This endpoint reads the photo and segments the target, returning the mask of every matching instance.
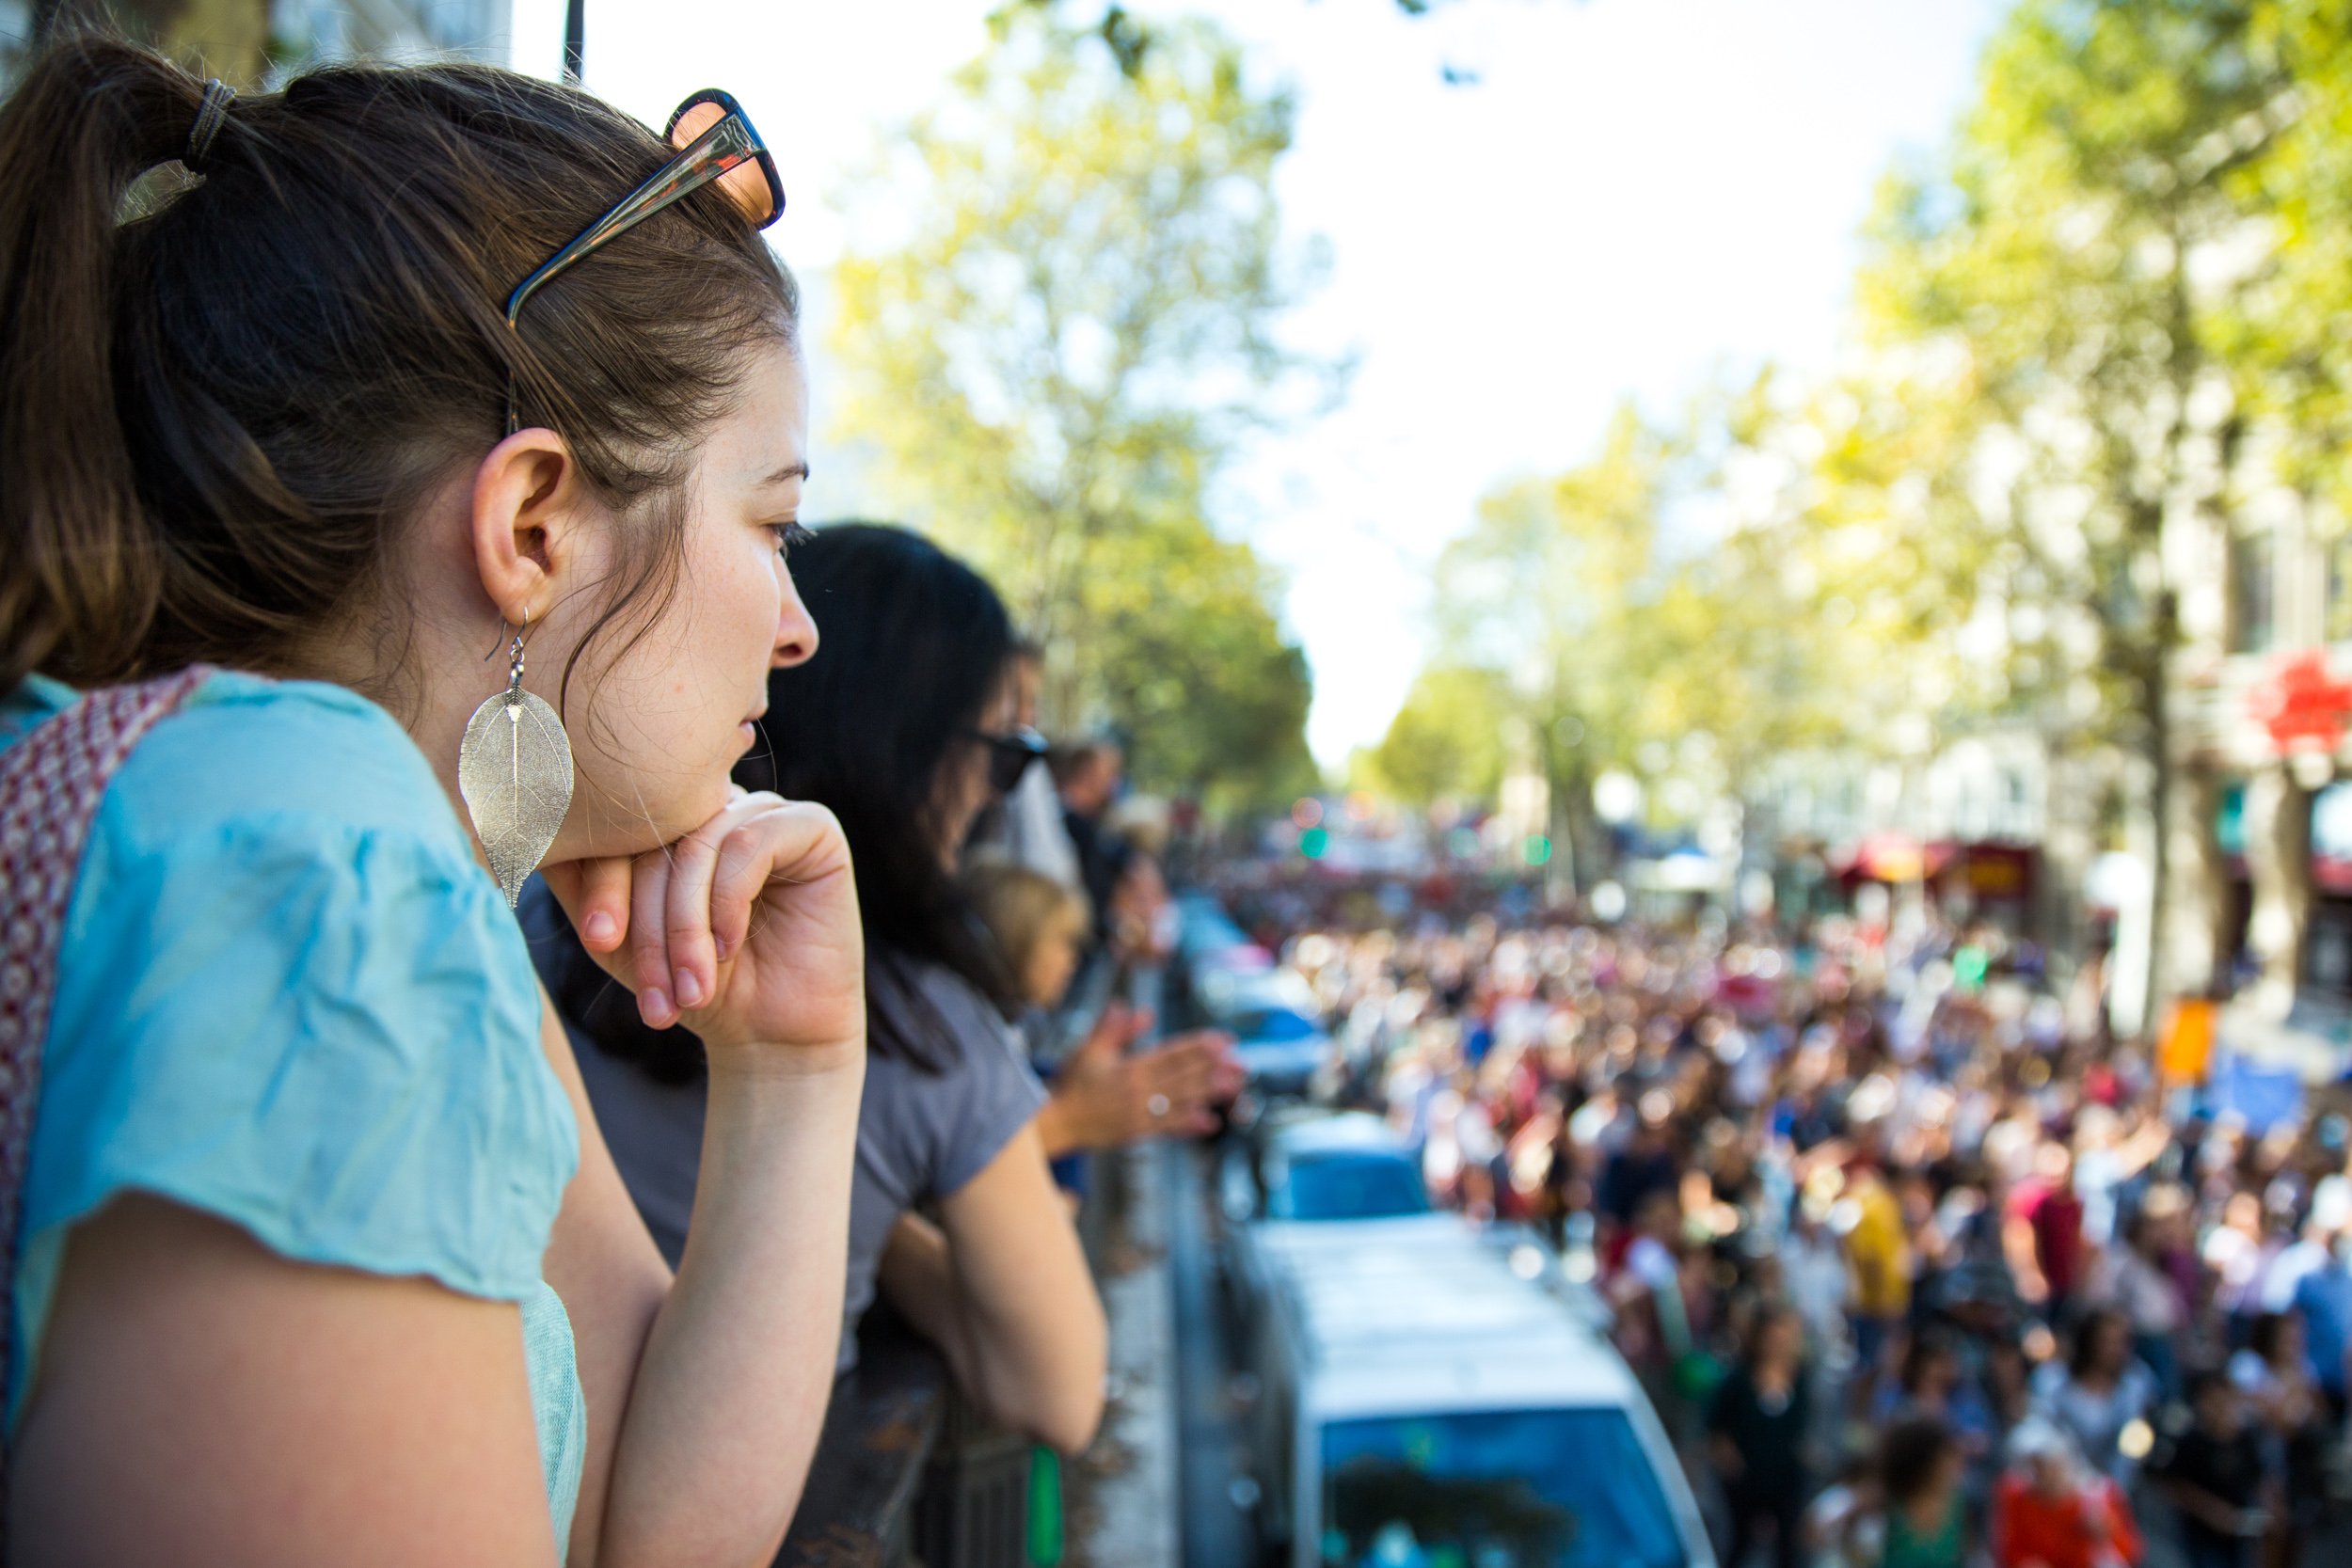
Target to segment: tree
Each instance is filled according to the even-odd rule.
[[[838,426],[868,450],[892,500],[997,578],[1027,629],[1050,648],[1049,700],[1059,721],[1104,720],[1134,733],[1139,774],[1162,785],[1250,790],[1302,762],[1306,669],[1271,610],[1273,581],[1247,546],[1219,538],[1209,520],[1214,483],[1243,439],[1305,408],[1330,373],[1284,351],[1273,330],[1291,297],[1270,177],[1292,135],[1292,101],[1247,82],[1237,46],[1205,23],[1170,24],[1145,34],[1066,25],[1052,6],[1000,10],[989,51],[957,76],[944,103],[916,120],[873,180],[903,224],[884,233],[880,201],[834,274],[840,306],[832,344],[845,370]]]
[[[1320,782],[1303,736],[1311,684],[1302,652],[1284,640],[1266,607],[1274,591],[1270,577],[1247,547],[1190,531],[1150,527],[1107,536],[1096,550],[1098,578],[1087,598],[1097,634],[1091,645],[1109,653],[1092,672],[1089,685],[1119,725],[1145,778],[1220,806],[1286,801]]]
[[[1503,730],[1514,711],[1513,694],[1501,673],[1482,667],[1438,664],[1420,672],[1380,744],[1367,754],[1367,784],[1409,804],[1426,806],[1444,798],[1489,801],[1498,794],[1504,769]]]
[[[2280,477],[2304,496],[2330,499],[2338,520],[2352,515],[2352,0],[2263,0],[2252,7],[2252,37],[2280,74],[2292,82],[2291,112],[2265,149],[2233,175],[2233,193],[2268,239],[2264,264],[2238,293],[2226,324],[2240,394],[2279,440]]]
[[[1600,867],[1590,788],[1601,771],[1622,770],[1690,800],[1739,802],[1768,764],[1796,750],[1869,740],[1870,691],[1883,697],[1903,679],[1888,655],[1889,619],[1852,597],[1851,542],[1831,525],[1811,486],[1816,409],[1790,404],[1769,371],[1749,386],[1706,403],[1679,433],[1662,434],[1622,406],[1593,460],[1553,477],[1510,483],[1486,498],[1470,530],[1440,557],[1436,590],[1439,650],[1375,761],[1384,780],[1406,796],[1455,778],[1442,759],[1413,756],[1413,749],[1453,745],[1470,725],[1516,737],[1517,754],[1492,761],[1532,768],[1547,783],[1554,840],[1566,842],[1580,881]]]
[[[2024,0],[1988,48],[1980,94],[1940,169],[1895,182],[1883,207],[1861,292],[1879,341],[1937,366],[1948,446],[1937,469],[1899,479],[1934,501],[1890,509],[1891,520],[1968,528],[1969,547],[1936,552],[1963,569],[1937,586],[1964,619],[1981,607],[2030,608],[2047,623],[2040,675],[2087,739],[2135,758],[2155,893],[2141,992],[2161,990],[2177,799],[2171,665],[2182,633],[2169,521],[2191,514],[2226,537],[2229,485],[2243,451],[2244,411],[2226,364],[2225,287],[2210,281],[2246,232],[2233,184],[2292,116],[2288,84],[2242,0]],[[1933,543],[1914,533],[1923,562]]]
[[[1557,476],[1508,483],[1485,498],[1470,529],[1441,552],[1435,583],[1438,666],[1482,670],[1507,696],[1506,716],[1526,754],[1502,761],[1531,767],[1546,781],[1553,838],[1569,846],[1572,873],[1581,880],[1597,863],[1597,835],[1589,811],[1591,784],[1600,770],[1630,761],[1645,734],[1641,708],[1657,664],[1644,645],[1652,608],[1664,588],[1658,557],[1659,521],[1676,452],[1629,405],[1619,408],[1594,460]]]

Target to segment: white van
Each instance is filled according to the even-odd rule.
[[[1256,1239],[1268,1288],[1249,1329],[1249,1364],[1259,1382],[1253,1445],[1260,1474],[1262,1532],[1287,1542],[1292,1568],[1717,1568],[1700,1515],[1668,1439],[1629,1369],[1557,1276],[1558,1261],[1519,1230],[1433,1227],[1426,1218],[1332,1226],[1267,1226]]]

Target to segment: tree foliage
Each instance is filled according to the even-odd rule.
[[[834,275],[840,303],[832,344],[845,370],[838,427],[871,451],[881,482],[914,520],[974,559],[1000,583],[1025,626],[1048,644],[1057,721],[1106,721],[1130,734],[1139,774],[1161,785],[1249,794],[1295,784],[1303,769],[1307,669],[1275,622],[1272,577],[1246,546],[1220,538],[1210,524],[1216,478],[1245,436],[1307,406],[1325,371],[1286,352],[1273,330],[1292,296],[1270,179],[1292,136],[1293,103],[1247,81],[1236,45],[1205,23],[1158,25],[1122,50],[1104,28],[1067,25],[1051,7],[1014,7],[996,14],[992,45],[912,127],[873,178],[878,199]]]
[[[1476,666],[1435,665],[1420,673],[1381,742],[1367,754],[1365,784],[1414,805],[1427,805],[1445,799],[1483,800],[1496,797],[1505,767],[1503,734],[1518,710],[1513,692],[1500,672]]]
[[[1886,627],[1823,586],[1836,544],[1808,511],[1803,411],[1782,407],[1771,374],[1709,404],[1687,430],[1661,431],[1623,406],[1593,458],[1556,475],[1502,485],[1484,499],[1470,529],[1440,557],[1435,590],[1439,648],[1373,762],[1378,778],[1406,799],[1492,791],[1505,768],[1537,772],[1549,786],[1554,829],[1573,846],[1580,878],[1596,866],[1590,785],[1612,768],[1692,795],[1724,795],[1775,754],[1851,736],[1863,708],[1854,696],[1883,669],[1864,651]],[[1483,749],[1465,733],[1479,723],[1488,728]]]

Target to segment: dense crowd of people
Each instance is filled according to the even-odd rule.
[[[2320,1099],[2264,1128],[2210,1108],[2195,1085],[2161,1079],[2147,1049],[2107,1029],[2094,965],[2061,995],[2043,983],[2039,957],[1989,927],[1955,928],[1929,915],[1894,933],[1836,916],[1790,926],[1601,924],[1534,909],[1513,920],[1299,883],[1261,879],[1231,890],[1236,909],[1312,986],[1339,1045],[1327,1095],[1384,1111],[1418,1149],[1432,1195],[1470,1215],[1542,1226],[1614,1307],[1615,1337],[1718,1515],[1724,1560],[1865,1568],[2113,1568],[2175,1551],[2198,1568],[2274,1568],[2326,1560],[2339,1527],[2352,1336],[2352,1198],[2344,1116]]]

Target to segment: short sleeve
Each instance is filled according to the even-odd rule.
[[[423,759],[387,716],[348,695],[241,689],[160,725],[116,780],[92,828],[69,914],[25,1180],[8,1415],[17,1418],[71,1227],[125,1191],[154,1194],[234,1223],[286,1258],[394,1275],[422,1275],[469,1295],[524,1302],[539,1290],[542,1255],[579,1148],[570,1106],[539,1045],[539,998],[527,950],[501,896],[476,863]]]
[[[1018,1051],[1009,1028],[984,999],[950,972],[934,965],[891,960],[869,974],[869,1006],[901,1006],[919,993],[927,1026],[951,1036],[954,1047],[943,1070],[932,1071],[898,1054],[870,1053],[860,1109],[844,1300],[844,1332],[836,1369],[845,1370],[856,1362],[856,1325],[873,1298],[878,1267],[890,1232],[901,1212],[958,1192],[992,1162],[1043,1104],[1044,1091]]]
[[[980,1173],[1040,1110],[1047,1097],[1014,1032],[980,996],[942,970],[926,974],[926,990],[960,1040],[956,1065],[930,1084],[939,1132],[929,1196],[942,1199],[954,1194]]]

